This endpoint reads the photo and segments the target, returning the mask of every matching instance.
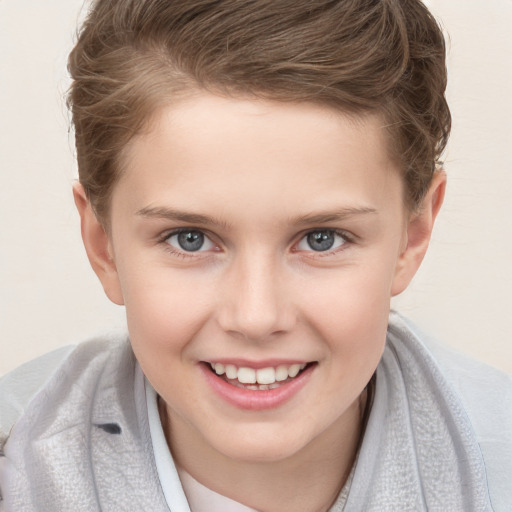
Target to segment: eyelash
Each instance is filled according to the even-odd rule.
[[[301,235],[298,242],[293,246],[296,246],[303,240],[311,234],[316,233],[328,232],[343,238],[343,243],[339,246],[331,250],[321,251],[315,251],[312,249],[304,252],[308,252],[308,258],[318,259],[332,256],[346,250],[348,247],[356,242],[356,237],[348,232],[343,230],[328,228],[318,228],[314,229],[311,229]],[[302,252],[299,250],[295,250],[292,252]]]
[[[356,236],[346,231],[337,229],[327,228],[311,229],[303,233],[295,244],[292,252],[297,253],[302,252],[306,252],[310,253],[308,257],[313,258],[321,258],[331,256],[345,250],[347,245],[353,245],[356,241]],[[315,251],[312,249],[308,251],[301,251],[294,248],[309,235],[315,233],[321,232],[329,232],[342,238],[344,243],[332,250],[320,251]],[[185,233],[194,232],[202,233],[212,244],[216,245],[206,231],[198,228],[180,228],[169,232],[165,232],[158,240],[159,245],[163,245],[164,249],[172,255],[184,259],[198,258],[198,254],[206,253],[206,251],[191,251],[179,250],[174,247],[168,242],[171,237]],[[206,255],[202,255],[204,258]]]
[[[172,255],[184,259],[190,259],[198,257],[198,253],[201,254],[206,251],[191,251],[179,250],[171,245],[168,241],[171,237],[182,234],[186,233],[195,232],[202,233],[206,239],[210,240],[212,244],[216,245],[211,239],[207,232],[201,229],[195,228],[179,228],[169,232],[165,232],[158,240],[158,244],[163,246],[164,250],[165,250]]]

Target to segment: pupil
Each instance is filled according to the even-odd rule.
[[[204,242],[204,236],[202,232],[196,231],[190,231],[188,232],[183,232],[178,235],[178,242],[180,246],[183,250],[191,252],[199,250],[203,246]]]
[[[317,251],[325,251],[330,249],[334,244],[335,239],[333,231],[320,231],[311,233],[307,237],[307,241],[312,250]]]

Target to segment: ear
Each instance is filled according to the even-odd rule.
[[[82,185],[78,182],[73,185],[73,194],[75,203],[81,219],[81,232],[82,238],[90,264],[101,282],[105,292],[109,299],[116,304],[120,305],[124,304],[123,296],[115,263],[113,256],[112,246],[109,237],[100,221],[97,218],[86,195]]]
[[[419,210],[412,213],[408,221],[406,235],[405,248],[399,257],[393,282],[392,289],[392,296],[398,295],[407,287],[417,271],[426,253],[436,217],[442,205],[446,187],[446,176],[445,171],[436,171],[429,189],[423,200]]]

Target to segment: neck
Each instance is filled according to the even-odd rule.
[[[185,470],[196,480],[212,490],[252,508],[266,512],[280,512],[284,510],[326,512],[334,502],[348,477],[355,460],[360,442],[367,396],[364,391],[341,418],[306,446],[292,456],[281,460],[266,462],[235,460],[224,455],[205,443],[203,438],[193,431],[188,424],[181,424],[179,420],[173,417],[172,426],[163,400],[159,401],[160,415],[167,441],[177,465]]]

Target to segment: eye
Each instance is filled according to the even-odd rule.
[[[347,243],[347,237],[334,230],[316,230],[308,233],[302,238],[297,246],[297,249],[303,251],[308,251],[323,252],[337,249]]]
[[[201,231],[197,230],[180,230],[180,231],[173,233],[166,238],[166,243],[178,250],[188,252],[195,252],[212,250],[215,246],[213,242]]]

